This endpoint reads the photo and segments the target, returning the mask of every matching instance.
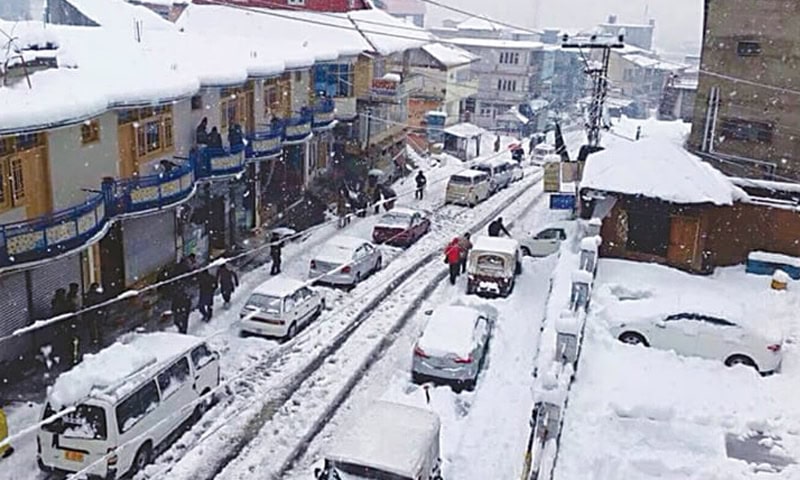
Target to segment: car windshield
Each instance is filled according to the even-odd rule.
[[[391,213],[383,215],[380,220],[379,224],[391,226],[405,227],[409,225],[411,221],[411,217],[410,215],[395,213]]]
[[[547,229],[536,234],[535,239],[547,240],[558,239],[560,238],[560,232],[556,229]]]
[[[471,185],[473,180],[472,177],[454,175],[450,177],[450,182],[451,184],[462,185]]]
[[[387,472],[376,468],[349,463],[341,462],[335,462],[329,470],[330,474],[326,480],[413,480],[407,477]]]
[[[246,305],[249,307],[253,307],[265,313],[279,314],[281,310],[282,298],[280,297],[261,294],[253,294],[248,300]]]
[[[44,425],[42,428],[47,431],[61,435],[67,438],[95,440],[105,440],[107,437],[107,422],[104,408],[96,406],[81,404],[76,407],[74,412],[65,415],[54,421]],[[46,419],[56,414],[48,402],[44,411],[43,419]]]

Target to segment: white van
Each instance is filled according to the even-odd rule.
[[[504,188],[508,187],[511,182],[512,175],[510,162],[498,158],[477,162],[471,168],[475,170],[481,171],[489,175],[490,179],[490,191],[492,194]]]
[[[446,189],[445,204],[451,203],[467,205],[471,207],[487,199],[490,195],[491,188],[489,175],[484,172],[476,170],[465,170],[450,177]]]
[[[540,144],[535,146],[533,151],[531,155],[531,160],[534,165],[541,165],[545,163],[545,159],[548,155],[552,155],[556,153],[555,147],[549,144],[545,143]]]
[[[241,324],[240,328],[241,332],[288,339],[294,337],[300,329],[321,313],[324,308],[324,298],[314,289],[307,286],[306,282],[281,276],[276,276],[265,282],[255,289],[240,312]]]
[[[315,479],[320,480],[338,480],[353,479],[376,480],[441,480],[440,437],[441,422],[437,414],[426,409],[383,401],[376,401],[342,434],[334,438],[332,447],[324,457],[324,466],[315,470]]]
[[[210,349],[201,338],[181,334],[163,333],[134,334],[94,355],[87,355],[83,362],[60,376],[49,390],[43,420],[71,407],[76,410],[40,427],[37,440],[39,468],[46,472],[73,473],[86,469],[89,475],[116,479],[124,474],[138,472],[151,461],[156,450],[169,436],[191,418],[199,419],[211,403],[210,399],[196,401],[203,395],[212,391],[220,382],[219,355]]]

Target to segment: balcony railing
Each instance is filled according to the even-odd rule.
[[[248,137],[248,143],[246,149],[246,159],[256,161],[273,157],[281,153],[282,149],[285,125],[280,121],[275,121],[265,129],[257,131]]]
[[[205,147],[200,149],[192,155],[196,168],[197,179],[210,178],[237,174],[243,171],[245,164],[245,146],[243,143],[230,146],[229,148],[221,147]]]
[[[120,180],[108,179],[103,183],[103,189],[106,193],[111,207],[109,211],[110,217],[143,212],[168,206],[188,198],[194,189],[195,181],[195,162],[191,160],[169,171],[155,175],[143,176]]]
[[[310,137],[312,133],[313,114],[310,108],[303,108],[299,115],[295,115],[290,118],[285,120],[285,124],[284,141],[287,143],[301,143]]]
[[[325,130],[331,127],[335,120],[335,103],[333,99],[329,98],[318,99],[318,102],[311,107],[312,115],[312,126],[313,130]]]

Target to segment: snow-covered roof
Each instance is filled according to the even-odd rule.
[[[373,468],[406,478],[416,478],[428,456],[431,445],[439,442],[440,419],[434,412],[416,407],[382,401],[374,402],[365,412],[358,415],[353,423],[339,436],[334,439],[332,447],[325,456],[327,459],[360,465]]]
[[[530,41],[522,41],[501,39],[460,37],[458,38],[452,38],[447,41],[460,46],[471,47],[501,48],[506,49],[522,49],[531,50],[542,49],[544,44],[540,42]]]
[[[196,345],[203,342],[202,338],[181,334],[162,332],[157,333],[137,334],[128,337],[128,341],[115,343],[95,354],[86,354],[82,362],[70,370],[60,375],[50,390],[48,400],[56,410],[81,402],[93,394],[115,395],[121,396],[120,390],[129,391],[134,387],[136,375],[155,367],[187,351]]]
[[[337,235],[328,241],[325,245],[333,245],[343,247],[351,248],[355,249],[368,242],[366,240],[356,237],[344,235]]]
[[[255,294],[270,296],[282,297],[293,293],[302,287],[306,286],[306,282],[281,275],[282,276],[273,277],[258,286],[253,292]]]
[[[454,177],[459,177],[472,178],[484,176],[488,175],[484,172],[477,170],[467,169],[469,170],[464,170],[456,173],[451,176]]]
[[[479,57],[461,48],[451,45],[447,45],[440,43],[432,43],[422,47],[422,50],[446,67],[453,67],[470,63],[477,61]]]
[[[487,131],[473,124],[469,123],[461,123],[445,128],[444,132],[451,135],[458,137],[465,138],[473,138],[481,135]]]
[[[473,16],[458,24],[455,28],[458,30],[477,30],[486,31],[507,30],[506,28],[487,19]]]
[[[473,239],[473,251],[494,251],[511,255],[516,255],[519,248],[519,242],[516,240],[508,238],[481,236],[475,236]]]
[[[392,14],[413,15],[423,15],[427,12],[426,4],[419,0],[381,0],[388,12]]]
[[[439,357],[444,357],[450,355],[455,355],[461,358],[468,358],[474,346],[475,340],[473,336],[474,332],[475,319],[480,315],[479,311],[471,307],[453,305],[437,308],[431,315],[418,341],[418,345],[426,354]]]
[[[746,194],[720,172],[671,140],[659,137],[651,137],[636,141],[628,141],[617,143],[613,147],[591,155],[586,163],[581,184],[581,188],[631,195],[639,195],[671,202],[687,204],[700,203],[712,203],[718,205],[730,205],[735,201],[745,198]]]
[[[658,65],[661,61],[657,59],[651,58],[643,55],[637,54],[629,54],[623,56],[624,59],[638,66],[646,68],[654,67]]]
[[[357,25],[358,29],[379,54],[388,55],[409,49],[418,48],[436,39],[430,33],[412,24],[402,21],[379,9],[365,9],[350,12],[344,15]]]

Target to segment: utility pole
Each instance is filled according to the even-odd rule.
[[[592,149],[600,147],[600,131],[602,127],[602,120],[604,105],[608,90],[608,72],[611,49],[620,49],[624,47],[624,37],[621,33],[612,41],[598,41],[597,35],[593,35],[587,40],[570,41],[568,34],[562,36],[562,49],[576,49],[580,52],[585,64],[585,73],[592,78],[592,98],[589,113],[589,117],[586,124],[588,146]],[[601,51],[601,58],[599,65],[585,58],[582,53],[584,49]]]

